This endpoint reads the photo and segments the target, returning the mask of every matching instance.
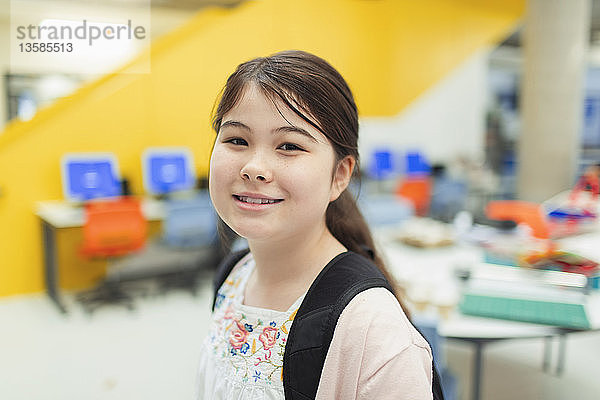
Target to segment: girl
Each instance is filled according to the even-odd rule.
[[[315,375],[316,399],[432,399],[432,357],[429,345],[412,326],[392,291],[382,260],[370,250],[374,248],[370,232],[347,188],[358,161],[358,123],[357,110],[350,89],[339,73],[323,59],[302,51],[284,51],[265,58],[258,58],[241,64],[228,79],[213,121],[217,135],[211,157],[209,186],[211,198],[219,216],[236,233],[247,239],[250,252],[235,264],[217,293],[209,334],[204,344],[200,365],[198,399],[261,399],[312,398],[308,376]],[[328,294],[336,303],[339,284],[360,267],[372,275],[380,274],[383,285],[366,289],[347,300],[332,328],[333,337],[324,341],[324,356],[306,356],[314,346],[295,352],[288,364],[289,347],[321,339],[327,317],[315,320],[321,310],[335,308],[330,306],[307,312],[316,299],[326,305]],[[337,271],[332,280],[323,278],[325,270]],[[313,328],[308,321],[317,321]]]

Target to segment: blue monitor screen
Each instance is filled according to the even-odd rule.
[[[378,178],[385,178],[389,175],[394,171],[393,160],[393,155],[391,151],[385,150],[378,150],[373,153],[373,162],[371,174]]]
[[[415,151],[406,153],[406,171],[405,171],[407,175],[424,174],[429,174],[430,170],[430,167],[426,159],[422,153]]]
[[[191,171],[191,156],[189,152],[185,150],[178,151],[174,150],[162,150],[155,149],[146,152],[144,158],[144,182],[146,191],[155,195],[165,194],[176,191],[191,189],[194,187],[195,183],[194,177]]]
[[[63,160],[63,187],[66,199],[73,201],[84,201],[99,198],[113,197],[121,195],[121,184],[116,169],[116,163],[113,157],[75,156],[66,156]]]

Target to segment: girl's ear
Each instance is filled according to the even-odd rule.
[[[337,163],[336,170],[334,171],[331,194],[330,198],[330,202],[336,200],[347,187],[351,179],[356,162],[355,158],[351,156],[346,156],[341,160]]]

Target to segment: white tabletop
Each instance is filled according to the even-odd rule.
[[[78,205],[64,201],[44,201],[36,203],[35,214],[43,220],[56,228],[80,227],[84,225],[85,219],[84,209],[82,205]],[[164,209],[163,202],[150,198],[144,198],[141,204],[143,213],[147,220],[151,221],[156,220],[162,220],[165,214]]]
[[[440,320],[438,326],[438,332],[441,336],[450,338],[473,339],[501,339],[541,337],[553,335],[561,332],[563,329],[554,326],[535,324],[523,322],[504,320],[463,315],[457,312],[449,318]]]

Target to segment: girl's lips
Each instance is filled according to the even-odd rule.
[[[283,201],[283,199],[278,199],[267,197],[263,197],[259,195],[235,195],[235,194],[231,196],[234,198],[235,202],[240,208],[248,210],[262,210],[267,208],[272,207],[279,203]]]
[[[282,201],[282,199],[279,199],[268,197],[253,195],[233,195],[233,197],[240,201],[247,203],[254,204],[271,204],[276,203]]]

